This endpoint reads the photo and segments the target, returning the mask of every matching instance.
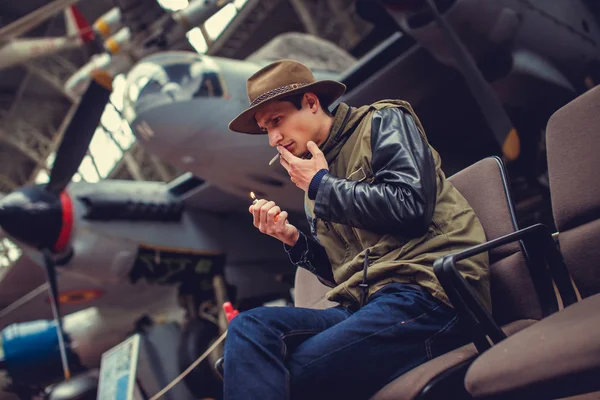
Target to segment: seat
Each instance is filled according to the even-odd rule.
[[[540,300],[534,282],[529,273],[527,256],[519,242],[513,242],[489,251],[493,316],[495,321],[502,326],[506,335],[510,335],[532,324],[554,309],[553,299]],[[480,219],[488,240],[494,239],[517,231],[517,224],[502,163],[497,157],[490,157],[477,162],[449,178],[450,181],[468,201]],[[464,395],[463,378],[467,367],[478,352],[474,344],[469,344],[427,362],[397,378],[373,396],[371,400],[429,398],[459,398]],[[296,306],[326,307],[325,293],[330,289],[323,285],[307,271],[298,268],[295,289],[296,297],[295,302]]]
[[[596,176],[600,165],[600,112],[600,87],[596,87],[563,107],[550,118],[547,128],[547,150],[551,200],[562,256],[584,300],[570,306],[513,336],[481,355],[469,369],[465,379],[465,386],[474,398],[532,398],[539,399],[569,396],[600,390],[600,382],[597,378],[600,374],[600,300],[600,179]]]
[[[521,241],[509,241],[502,245],[490,245],[489,251],[491,296],[492,300],[492,315],[486,314],[494,334],[489,334],[497,342],[533,324],[545,316],[555,312],[558,308],[549,277],[544,275],[539,267],[541,253],[528,252]],[[397,378],[377,393],[371,400],[404,399],[456,399],[471,397],[464,391],[463,378],[469,365],[478,354],[491,345],[486,339],[488,335],[486,330],[478,332],[472,324],[464,324],[471,325],[468,334],[479,339],[425,363]],[[478,217],[484,229],[488,243],[514,233],[518,228],[503,163],[495,156],[480,161],[450,177],[449,180],[468,201]],[[465,322],[464,310],[458,307],[460,303],[457,295],[447,290],[451,285],[444,280],[440,280],[451,301]],[[476,301],[476,296],[472,293],[472,300]],[[436,275],[440,278],[436,267]]]
[[[299,307],[317,309],[324,309],[336,306],[337,304],[326,299],[326,294],[331,288],[321,283],[316,276],[307,270],[302,268],[297,268],[295,277],[294,290],[294,303],[295,307]]]

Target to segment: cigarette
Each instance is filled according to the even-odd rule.
[[[277,159],[280,155],[279,153],[275,155],[270,161],[268,165],[271,166]]]

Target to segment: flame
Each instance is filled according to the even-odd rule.
[[[252,190],[250,193],[250,197],[254,200],[256,199],[256,196],[254,192]]]

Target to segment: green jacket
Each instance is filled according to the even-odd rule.
[[[321,178],[314,201],[306,193],[305,210],[311,227],[312,237],[303,235],[292,249],[288,249],[292,261],[297,265],[308,269],[333,288],[327,295],[328,299],[346,305],[358,305],[361,294],[359,286],[363,280],[363,265],[366,249],[370,253],[367,271],[368,297],[391,282],[416,283],[427,289],[435,297],[449,305],[448,299],[433,271],[433,262],[443,255],[483,243],[486,239],[482,226],[467,201],[446,178],[441,168],[441,157],[429,144],[420,121],[408,103],[400,100],[385,100],[355,109],[342,103],[338,106],[328,139],[320,146],[329,164],[329,172]],[[484,305],[491,311],[488,264],[488,257],[485,253],[459,262],[460,271],[470,284]]]

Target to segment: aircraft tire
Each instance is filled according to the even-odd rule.
[[[218,327],[213,323],[204,319],[199,318],[189,321],[183,330],[178,351],[179,366],[181,373],[200,356],[202,355],[218,335]],[[210,356],[188,374],[184,379],[187,387],[194,396],[199,399],[222,399],[222,383],[210,362]]]

